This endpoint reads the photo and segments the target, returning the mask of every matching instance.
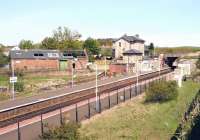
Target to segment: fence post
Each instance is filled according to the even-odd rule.
[[[110,96],[110,91],[108,94],[108,99],[109,109],[111,107]]]
[[[17,128],[18,132],[18,140],[22,140],[21,139],[20,127],[20,123],[18,119],[17,122],[18,130]]]
[[[60,108],[60,122],[61,126],[63,123],[62,110],[61,106]]]
[[[100,93],[99,96],[99,113],[101,113],[101,104]]]
[[[144,82],[144,88],[146,92],[146,79]]]
[[[135,94],[137,97],[137,85],[135,85]]]
[[[117,105],[118,103],[118,88],[117,90]]]
[[[130,100],[132,97],[131,93],[132,91],[132,86],[130,84]]]
[[[90,107],[90,99],[88,99],[88,117],[89,119],[91,114]]]
[[[124,87],[124,94],[123,92],[124,100],[123,100],[125,103],[125,95],[126,89],[125,88],[127,87]]]
[[[42,112],[40,118],[41,116],[41,131],[42,137],[44,132],[43,123],[43,117]]]
[[[78,107],[76,102],[76,110],[75,108],[76,112],[76,122],[78,122]]]

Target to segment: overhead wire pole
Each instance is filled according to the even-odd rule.
[[[71,87],[75,86],[74,85],[74,74],[75,66],[75,62],[74,61],[77,61],[76,57],[73,61],[72,65],[72,77],[71,81],[72,79]]]

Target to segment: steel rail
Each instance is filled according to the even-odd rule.
[[[46,113],[57,109],[60,107],[64,107],[84,100],[95,96],[94,94],[94,90],[95,86],[83,89],[74,91],[56,96],[51,97],[37,101],[32,102],[14,107],[3,109],[5,110],[0,110],[0,127],[4,126],[13,122],[17,119],[21,119],[23,120],[37,115],[41,113]],[[117,89],[127,86],[136,82],[136,76],[131,76],[129,77],[120,79],[116,81],[103,84],[102,84],[98,86],[99,90],[99,94],[100,94]],[[147,73],[139,75],[139,81],[141,81],[152,78],[158,76],[158,71],[154,71],[154,72]],[[161,74],[165,74],[170,72],[171,70],[169,68],[161,70]]]
[[[59,95],[50,97],[43,99],[37,100],[39,101],[35,101],[28,103],[27,103],[17,106],[4,109],[0,110],[0,113],[10,110],[18,108],[25,106],[31,105],[34,104],[45,101],[56,98],[64,96],[71,94],[76,94],[74,93],[79,92],[94,88],[96,87],[94,85],[93,87],[85,88],[80,90],[76,90],[68,93],[66,93]],[[104,84],[102,84],[98,85],[98,88],[102,86],[109,85],[107,84],[117,83],[128,79],[135,78],[137,77],[135,76],[131,76],[126,78],[125,78],[117,80],[118,81],[111,82]],[[138,76],[140,77],[144,75],[152,74],[157,72],[159,71],[155,71],[153,72],[152,72],[141,74]],[[170,69],[168,68],[162,70],[161,71]]]

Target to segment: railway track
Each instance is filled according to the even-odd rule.
[[[39,100],[39,101],[32,102],[14,107],[9,108],[2,110],[0,110],[0,127],[2,127],[18,122],[16,121],[21,121],[42,114],[40,113],[45,113],[53,111],[62,107],[64,107],[90,98],[95,97],[95,87],[92,87],[81,90],[79,90],[48,98]],[[136,76],[132,76],[127,78],[122,79],[112,82],[104,84],[99,85],[98,88],[98,94],[100,94],[113,91],[133,84],[137,82]],[[164,69],[159,72],[158,71],[140,75],[138,79],[140,81],[139,82],[153,78],[158,76],[159,74],[162,75],[169,73],[172,71],[170,68],[165,68],[167,69]]]

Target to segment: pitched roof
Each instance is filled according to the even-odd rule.
[[[123,51],[123,55],[142,55],[142,52],[139,51],[135,49],[131,49],[129,50],[128,50],[124,52]]]
[[[118,39],[116,40],[115,41],[115,42],[121,39],[123,39],[130,43],[140,42],[144,43],[146,41],[140,38],[139,37],[138,35],[132,36],[127,36],[126,34],[124,35]]]
[[[86,57],[86,55],[84,51],[82,50],[66,50],[68,51],[61,52],[58,50],[47,50],[36,49],[32,50],[11,50],[10,53],[10,58],[13,59],[59,59],[63,60],[72,59],[78,57]]]
[[[58,59],[59,57],[59,51],[57,50],[45,50],[36,49],[32,50],[11,50],[10,53],[10,58],[13,59]]]
[[[60,55],[60,59],[63,60],[77,58],[78,56],[78,58],[82,57],[82,58],[86,57],[86,53],[82,50],[69,50],[67,51],[61,52]]]

